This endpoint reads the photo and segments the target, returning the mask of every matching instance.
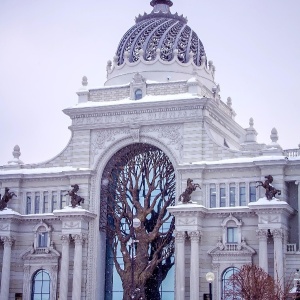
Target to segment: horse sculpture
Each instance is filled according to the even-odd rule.
[[[281,195],[281,191],[274,188],[272,184],[273,180],[273,177],[270,175],[264,177],[267,179],[263,182],[261,181],[257,181],[255,182],[259,184],[256,187],[256,188],[260,186],[264,187],[266,191],[265,195],[268,200],[272,200],[276,195],[276,194]]]
[[[74,188],[65,195],[69,195],[71,198],[71,205],[74,209],[76,206],[80,206],[81,201],[83,204],[84,202],[84,198],[80,197],[82,196],[77,195],[78,189],[79,191],[79,185],[77,184],[73,184],[75,185],[71,185],[72,188]]]
[[[194,184],[192,179],[188,178],[187,181],[187,186],[185,190],[179,197],[179,201],[185,204],[187,203],[191,203],[191,195],[196,189],[197,188],[201,189],[201,188],[199,184]]]
[[[1,200],[0,201],[0,211],[4,210],[7,206],[7,204],[11,198],[12,199],[15,195],[16,198],[16,194],[13,192],[9,192],[10,189],[6,187],[5,188],[5,192]],[[0,197],[1,199],[1,195],[0,193]]]

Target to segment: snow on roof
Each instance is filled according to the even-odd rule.
[[[21,214],[9,208],[6,208],[1,211],[0,212],[0,216],[3,215],[21,215]]]
[[[215,165],[230,164],[247,163],[263,161],[270,161],[289,160],[289,161],[296,160],[300,160],[300,157],[291,157],[287,158],[286,156],[258,156],[254,157],[243,157],[237,158],[227,159],[216,161],[206,161],[194,162],[183,164],[184,165]]]
[[[188,99],[192,99],[199,98],[199,96],[192,95],[191,93],[178,93],[180,94],[160,95],[147,95],[142,98],[142,99],[138,100],[133,100],[129,98],[125,98],[120,100],[112,101],[103,101],[99,102],[91,101],[79,103],[74,106],[69,108],[80,108],[91,107],[112,106],[126,104],[136,104],[137,101],[140,103],[154,102],[155,101],[160,102],[174,100]]]
[[[42,168],[14,169],[1,169],[0,171],[0,175],[8,175],[21,174],[25,175],[30,174],[42,174],[61,173],[65,172],[84,171],[88,171],[91,169],[85,168],[80,168],[72,167],[66,166],[68,167],[56,167]]]
[[[274,198],[271,200],[269,200],[265,197],[259,199],[255,202],[252,202],[248,204],[249,207],[253,206],[262,205],[287,205],[287,202],[276,198]]]

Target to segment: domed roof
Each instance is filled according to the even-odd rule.
[[[137,62],[142,54],[144,61],[152,61],[156,59],[158,54],[163,61],[172,61],[176,54],[180,63],[188,63],[190,60],[190,55],[192,55],[194,64],[200,67],[202,59],[205,64],[205,51],[202,43],[195,32],[187,25],[187,19],[182,16],[170,13],[170,7],[173,3],[169,0],[152,0],[150,4],[154,7],[150,14],[139,15],[136,19],[136,24],[127,31],[120,42],[116,53],[117,65],[121,66],[124,62],[124,54],[128,58],[129,62]]]

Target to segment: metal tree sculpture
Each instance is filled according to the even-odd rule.
[[[103,174],[102,187],[103,194],[101,210],[101,221],[100,228],[105,229],[112,249],[114,264],[121,279],[124,292],[123,299],[147,299],[156,300],[160,299],[159,289],[162,282],[173,265],[174,241],[173,233],[174,229],[174,217],[167,211],[167,207],[175,204],[175,175],[173,167],[169,159],[162,151],[155,147],[147,144],[134,144],[119,151],[108,164]],[[133,221],[137,217],[142,224],[137,228],[133,228]],[[121,262],[117,257],[121,253]]]

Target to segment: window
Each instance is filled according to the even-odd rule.
[[[38,235],[38,248],[45,248],[49,245],[47,245],[48,239],[48,232],[39,232]]]
[[[52,210],[53,212],[56,208],[57,210],[57,194],[58,193],[54,192],[52,194]]]
[[[225,207],[226,205],[226,191],[225,187],[221,187],[220,190],[220,207]]]
[[[61,191],[60,198],[60,209],[64,208],[67,204],[67,191]]]
[[[231,268],[227,268],[223,273],[222,278],[222,300],[240,300],[242,299],[238,296],[235,296],[233,292],[237,290],[237,287],[231,284],[233,283],[230,281],[230,277],[240,271],[238,269],[234,267],[229,267]]]
[[[216,188],[210,188],[210,206],[211,208],[215,208],[216,206]]]
[[[143,96],[142,91],[141,89],[137,89],[136,91],[135,89],[135,100],[139,100],[142,99]]]
[[[240,186],[239,191],[239,200],[240,206],[246,206],[246,190],[245,186]]]
[[[255,202],[256,200],[256,186],[251,184],[249,188],[249,202]]]
[[[43,199],[43,213],[47,213],[48,211],[48,192],[44,192]]]
[[[39,214],[40,210],[39,208],[40,204],[40,195],[39,193],[35,193],[35,200],[34,204],[35,202],[34,212],[35,214]]]
[[[31,194],[29,193],[27,193],[26,198],[26,214],[31,214]]]
[[[230,195],[229,200],[229,205],[232,207],[236,206],[235,205],[235,193],[236,195],[235,187],[230,187],[230,192],[229,190]]]
[[[50,300],[50,278],[49,273],[42,269],[37,271],[33,277],[32,282],[32,287],[31,300],[42,300],[40,299],[46,300]]]
[[[237,234],[237,227],[227,227],[227,243],[238,243]]]

